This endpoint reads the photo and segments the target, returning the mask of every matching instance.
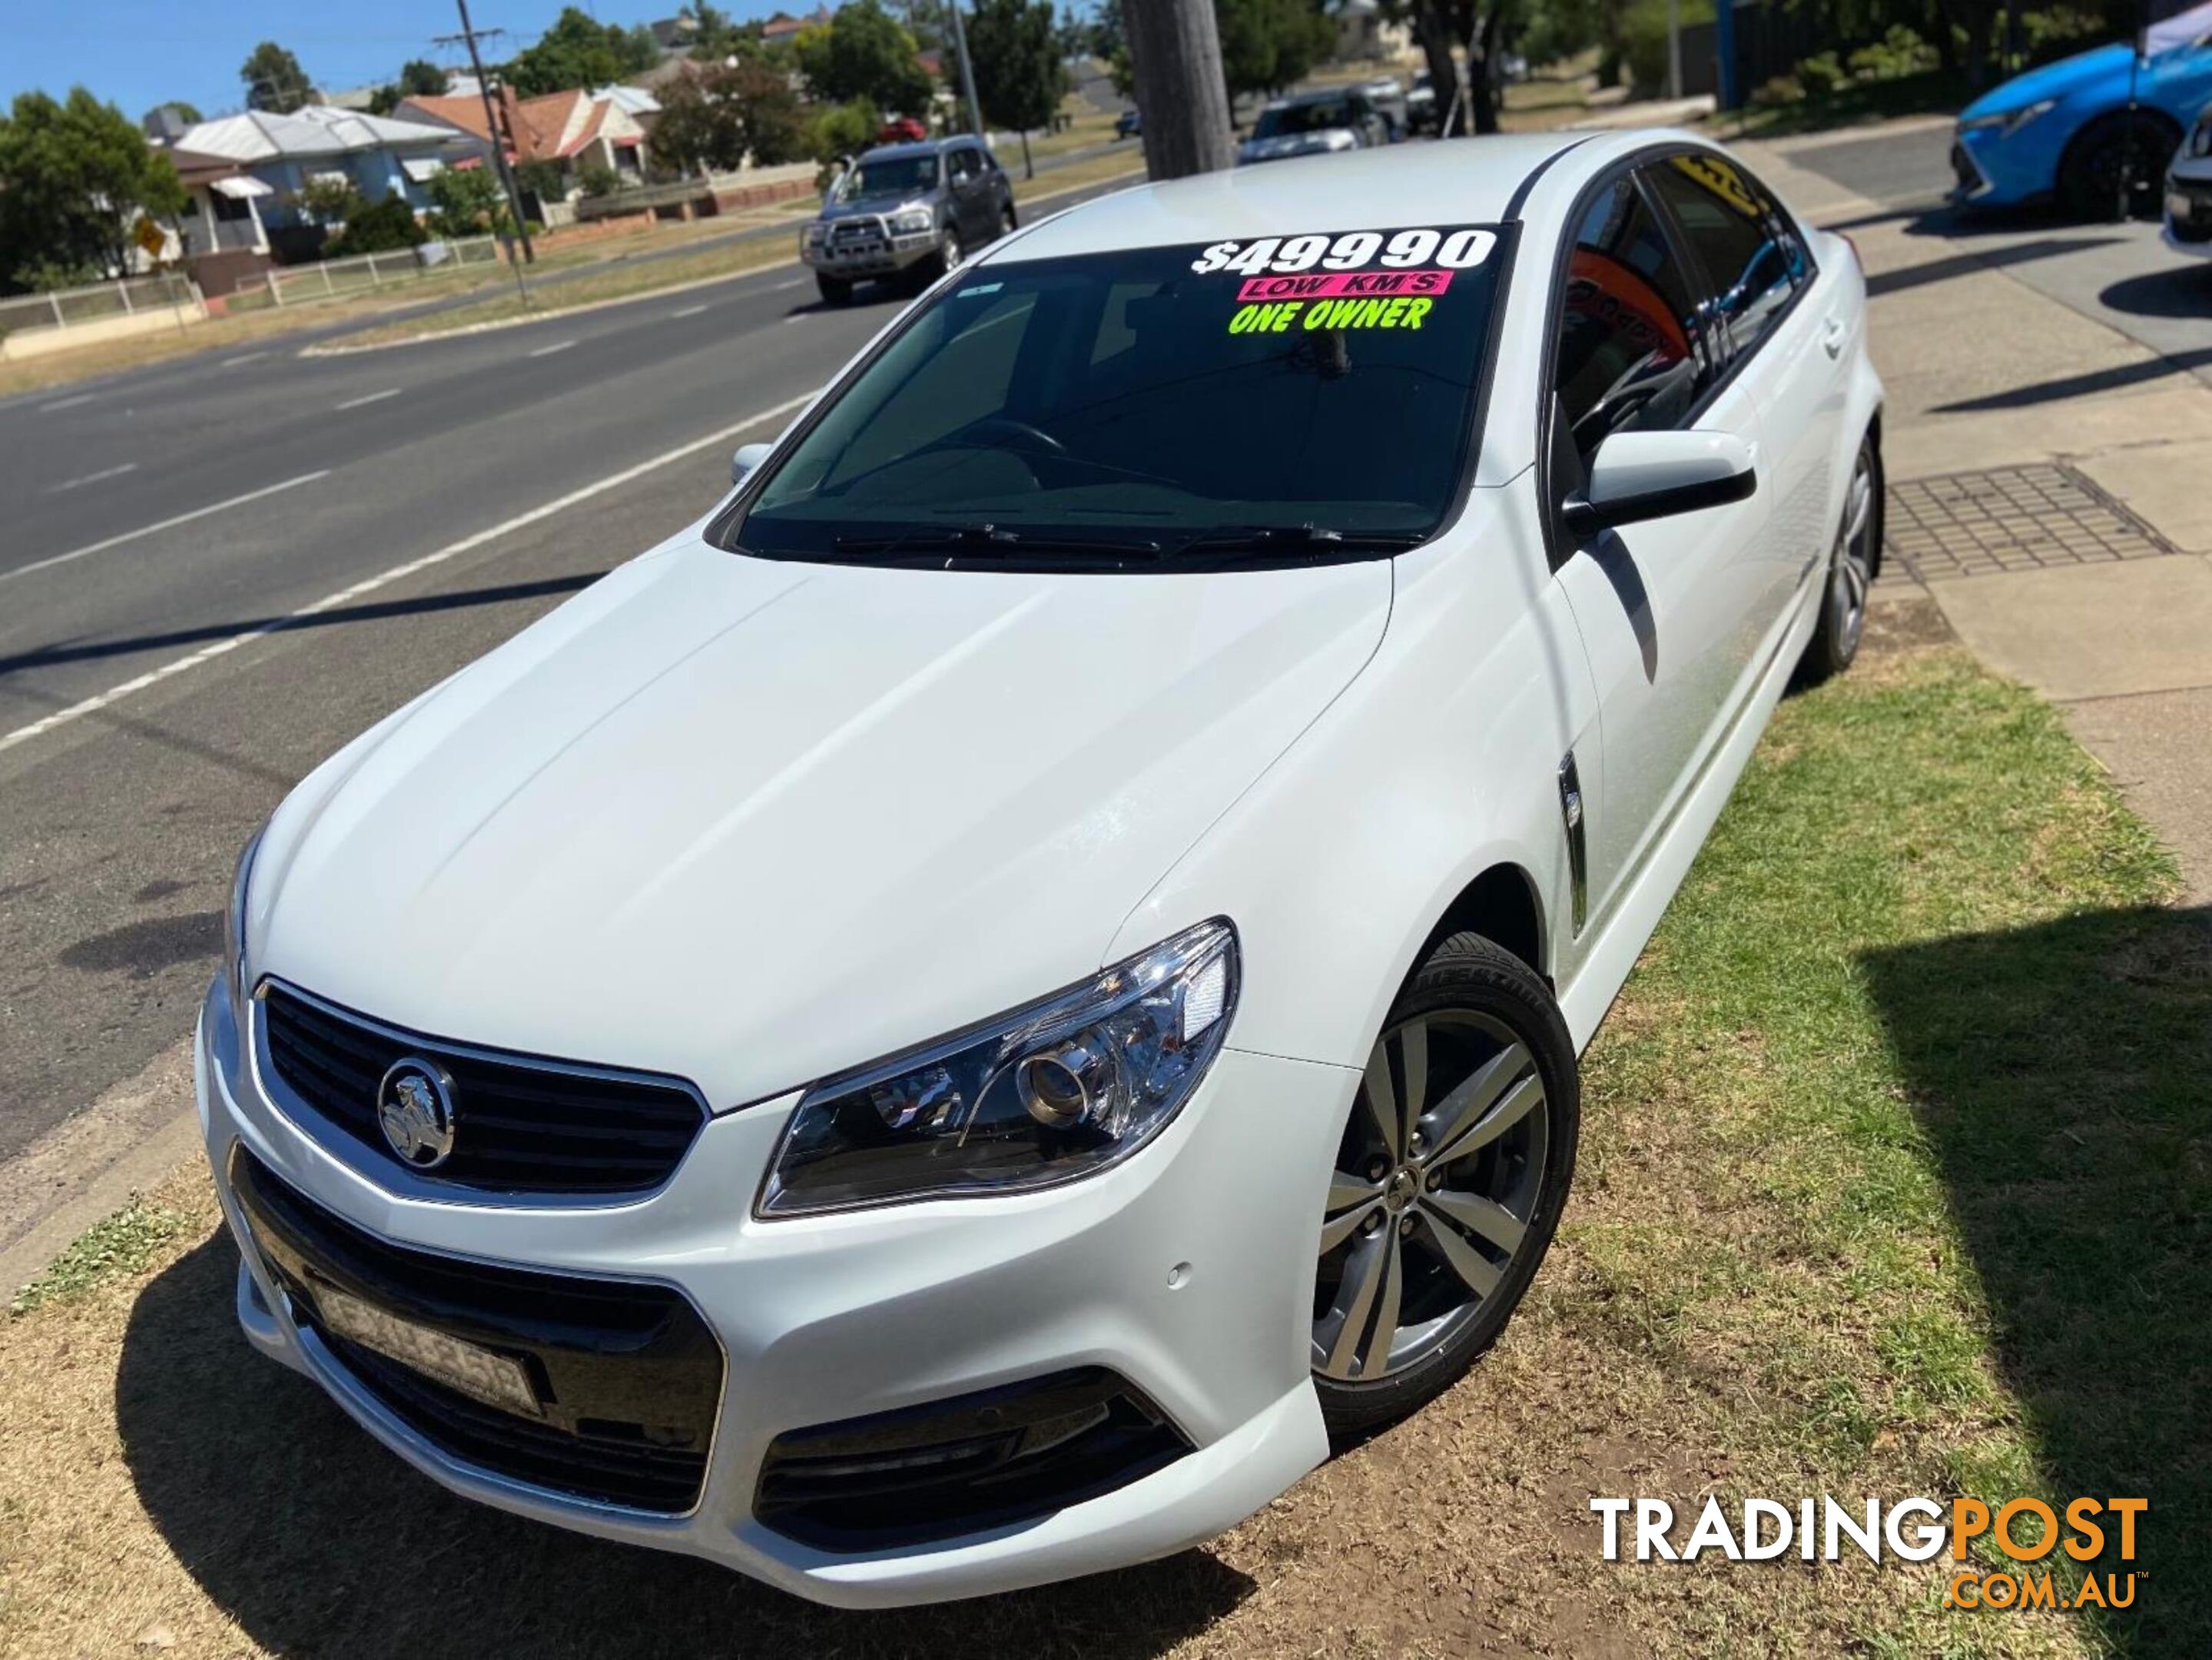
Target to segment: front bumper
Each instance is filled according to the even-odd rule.
[[[2212,162],[2199,161],[2190,164],[2204,176],[2185,176],[2178,170],[2169,174],[2165,185],[2162,240],[2172,251],[2199,258],[2212,258]]]
[[[874,234],[848,241],[801,245],[801,260],[823,276],[854,282],[894,275],[908,271],[933,255],[939,246],[938,233],[934,230],[900,235]]]
[[[1322,1459],[1328,1444],[1307,1367],[1316,1218],[1355,1074],[1346,1070],[1227,1049],[1175,1123],[1126,1164],[1058,1190],[759,1223],[750,1204],[790,1104],[781,1101],[713,1118],[665,1187],[632,1203],[537,1207],[434,1201],[385,1191],[279,1108],[241,1040],[229,997],[219,983],[204,1007],[195,1068],[205,1142],[241,1257],[236,1311],[255,1347],[317,1382],[368,1432],[424,1473],[465,1496],[586,1534],[697,1554],[823,1603],[884,1607],[990,1593],[1125,1565],[1178,1550],[1234,1525]],[[281,1273],[259,1253],[228,1172],[240,1150],[352,1231],[451,1265],[639,1283],[674,1291],[697,1313],[726,1360],[696,1505],[672,1515],[580,1499],[471,1462],[400,1414],[291,1306]],[[771,1443],[793,1431],[925,1405],[1085,1368],[1106,1368],[1154,1403],[1192,1450],[1125,1484],[1014,1524],[887,1548],[823,1550],[763,1523],[752,1508]]]

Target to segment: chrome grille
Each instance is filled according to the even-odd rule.
[[[418,1180],[488,1192],[600,1196],[636,1194],[659,1186],[674,1172],[705,1121],[703,1104],[679,1079],[589,1068],[465,1046],[390,1027],[276,982],[269,982],[258,997],[269,1068],[300,1104],[388,1165]],[[428,1172],[404,1168],[386,1141],[377,1117],[377,1091],[388,1068],[410,1055],[438,1062],[453,1080],[455,1145],[448,1161]]]

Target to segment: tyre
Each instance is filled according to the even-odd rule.
[[[1856,657],[1863,634],[1868,592],[1878,567],[1883,516],[1883,484],[1880,454],[1870,433],[1863,438],[1847,491],[1845,508],[1831,556],[1818,623],[1800,664],[1799,679],[1802,684],[1815,684],[1848,669]]]
[[[945,274],[957,267],[964,258],[964,249],[957,228],[947,225],[941,235],[930,280]]]
[[[1474,933],[1458,933],[1436,946],[1394,1002],[1353,1101],[1335,1160],[1320,1234],[1311,1347],[1313,1377],[1332,1442],[1341,1446],[1407,1414],[1446,1389],[1499,1336],[1551,1243],[1571,1183],[1580,1124],[1577,1056],[1559,1011],[1542,980],[1520,959]]]
[[[2154,111],[2111,113],[2087,125],[2069,143],[2059,167],[2058,192],[2069,214],[2088,221],[2109,221],[2120,216],[2124,180],[2131,180],[2125,210],[2127,217],[2155,219],[2160,216],[2163,179],[2182,134],[2170,119]]]
[[[848,281],[817,274],[817,281],[818,292],[823,303],[841,307],[851,304],[854,285]]]
[[[1000,219],[1000,235],[1003,236],[1012,234],[1019,227],[1015,207],[1010,200],[1002,209]]]

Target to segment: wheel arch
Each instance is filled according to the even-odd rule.
[[[1461,933],[1474,933],[1510,953],[1552,984],[1547,920],[1536,882],[1528,872],[1517,863],[1502,862],[1486,867],[1455,895],[1430,929],[1414,958],[1414,972],[1443,939]]]

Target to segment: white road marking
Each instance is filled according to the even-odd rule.
[[[45,493],[51,494],[65,492],[94,483],[124,475],[137,470],[137,463],[126,463],[79,477],[50,487]]]
[[[39,412],[43,413],[53,412],[81,405],[94,400],[97,394],[92,393],[83,393],[48,403],[39,406]]]
[[[0,752],[100,711],[141,691],[284,628],[288,623],[337,609],[367,594],[448,561],[528,526],[556,515],[671,464],[721,444],[741,433],[799,410],[815,396],[810,392],[722,428],[516,515],[434,551],[371,576],[281,617],[226,637],[0,737]]]
[[[239,366],[266,356],[270,354],[265,349],[245,353],[221,362],[217,367],[225,368]]]
[[[780,283],[773,285],[769,289],[768,292],[780,292],[803,286],[805,279],[802,277]]]
[[[331,470],[323,469],[238,496],[64,553],[0,573],[0,582],[63,564],[154,534],[325,477]]]
[[[392,387],[340,403],[333,407],[335,411],[344,411],[375,403],[400,395],[404,388]]]
[[[574,339],[560,342],[534,350],[526,354],[529,357],[536,358],[552,355],[569,349],[577,344]]]
[[[710,307],[702,303],[683,307],[671,313],[672,319],[682,319],[699,314],[708,310]]]

